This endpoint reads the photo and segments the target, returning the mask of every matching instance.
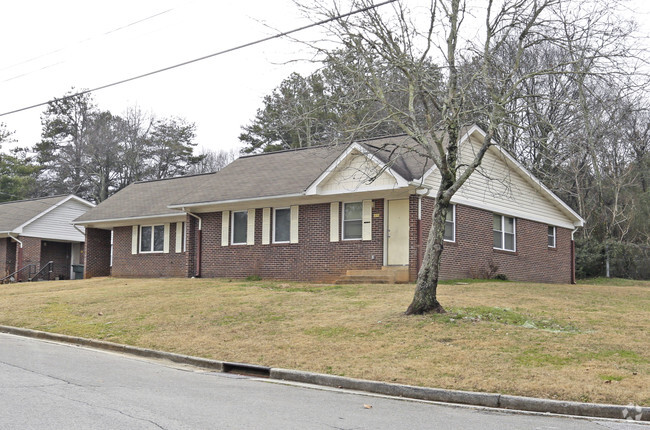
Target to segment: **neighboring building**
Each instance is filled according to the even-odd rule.
[[[17,272],[13,277],[17,280],[28,280],[50,261],[54,262],[50,278],[69,279],[73,277],[72,264],[81,264],[85,238],[83,230],[72,225],[72,221],[94,206],[92,203],[73,195],[68,195],[0,203],[0,279]]]
[[[74,221],[87,228],[86,276],[116,276],[169,277],[174,276],[241,277],[256,275],[266,278],[319,281],[331,281],[341,278],[349,270],[367,270],[376,273],[387,266],[402,267],[414,281],[424,252],[439,175],[429,160],[418,155],[404,135],[331,147],[315,147],[242,157],[216,173],[132,184]],[[500,148],[493,145],[487,153],[480,171],[476,171],[452,199],[454,206],[448,217],[441,273],[442,278],[467,278],[491,271],[515,280],[547,282],[571,282],[573,278],[573,231],[582,225],[584,220]],[[470,160],[485,134],[477,127],[471,127],[461,140],[461,160]]]

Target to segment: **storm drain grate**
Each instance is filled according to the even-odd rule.
[[[269,378],[270,376],[270,368],[263,366],[240,363],[235,363],[223,362],[223,373],[229,373],[249,376]]]

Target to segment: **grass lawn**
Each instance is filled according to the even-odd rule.
[[[412,297],[413,285],[333,285],[216,279],[125,279],[99,278],[85,281],[64,281],[0,285],[0,324],[16,326],[99,339],[205,357],[415,385],[492,392],[590,402],[650,405],[650,282],[616,280],[570,285],[555,285],[497,282],[443,283],[439,288],[439,299],[449,314],[411,317],[402,315]]]

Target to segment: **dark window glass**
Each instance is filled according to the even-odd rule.
[[[233,212],[233,223],[232,227],[233,231],[233,237],[232,244],[243,244],[247,242],[247,211],[242,211],[238,212]]]
[[[290,239],[290,208],[284,209],[276,209],[275,212],[274,237],[274,242],[288,242]]]

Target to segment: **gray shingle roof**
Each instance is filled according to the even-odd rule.
[[[62,195],[58,196],[25,200],[0,203],[0,232],[11,232],[30,220],[68,197],[67,195]]]
[[[181,213],[166,206],[182,198],[187,194],[197,188],[211,176],[216,174],[209,174],[189,176],[144,182],[136,182],[126,187],[73,221],[79,222],[120,219],[124,218],[154,216],[169,214],[179,214]]]
[[[211,177],[207,177],[204,183],[192,192],[175,201],[175,205],[235,200],[243,199],[286,195],[302,193],[326,170],[347,147],[347,145],[332,147],[323,146],[267,153],[243,157],[239,158]]]
[[[74,221],[85,222],[136,217],[142,217],[180,213],[167,206],[176,206],[299,194],[303,193],[348,147],[348,145],[323,146],[267,153],[241,157],[216,173],[167,179],[156,181],[135,183],[122,190]],[[362,142],[361,145],[384,162],[391,160],[390,167],[407,180],[419,179],[429,165],[411,149],[399,149],[394,153],[382,148],[388,142],[398,146],[402,145],[406,137],[399,136]]]

